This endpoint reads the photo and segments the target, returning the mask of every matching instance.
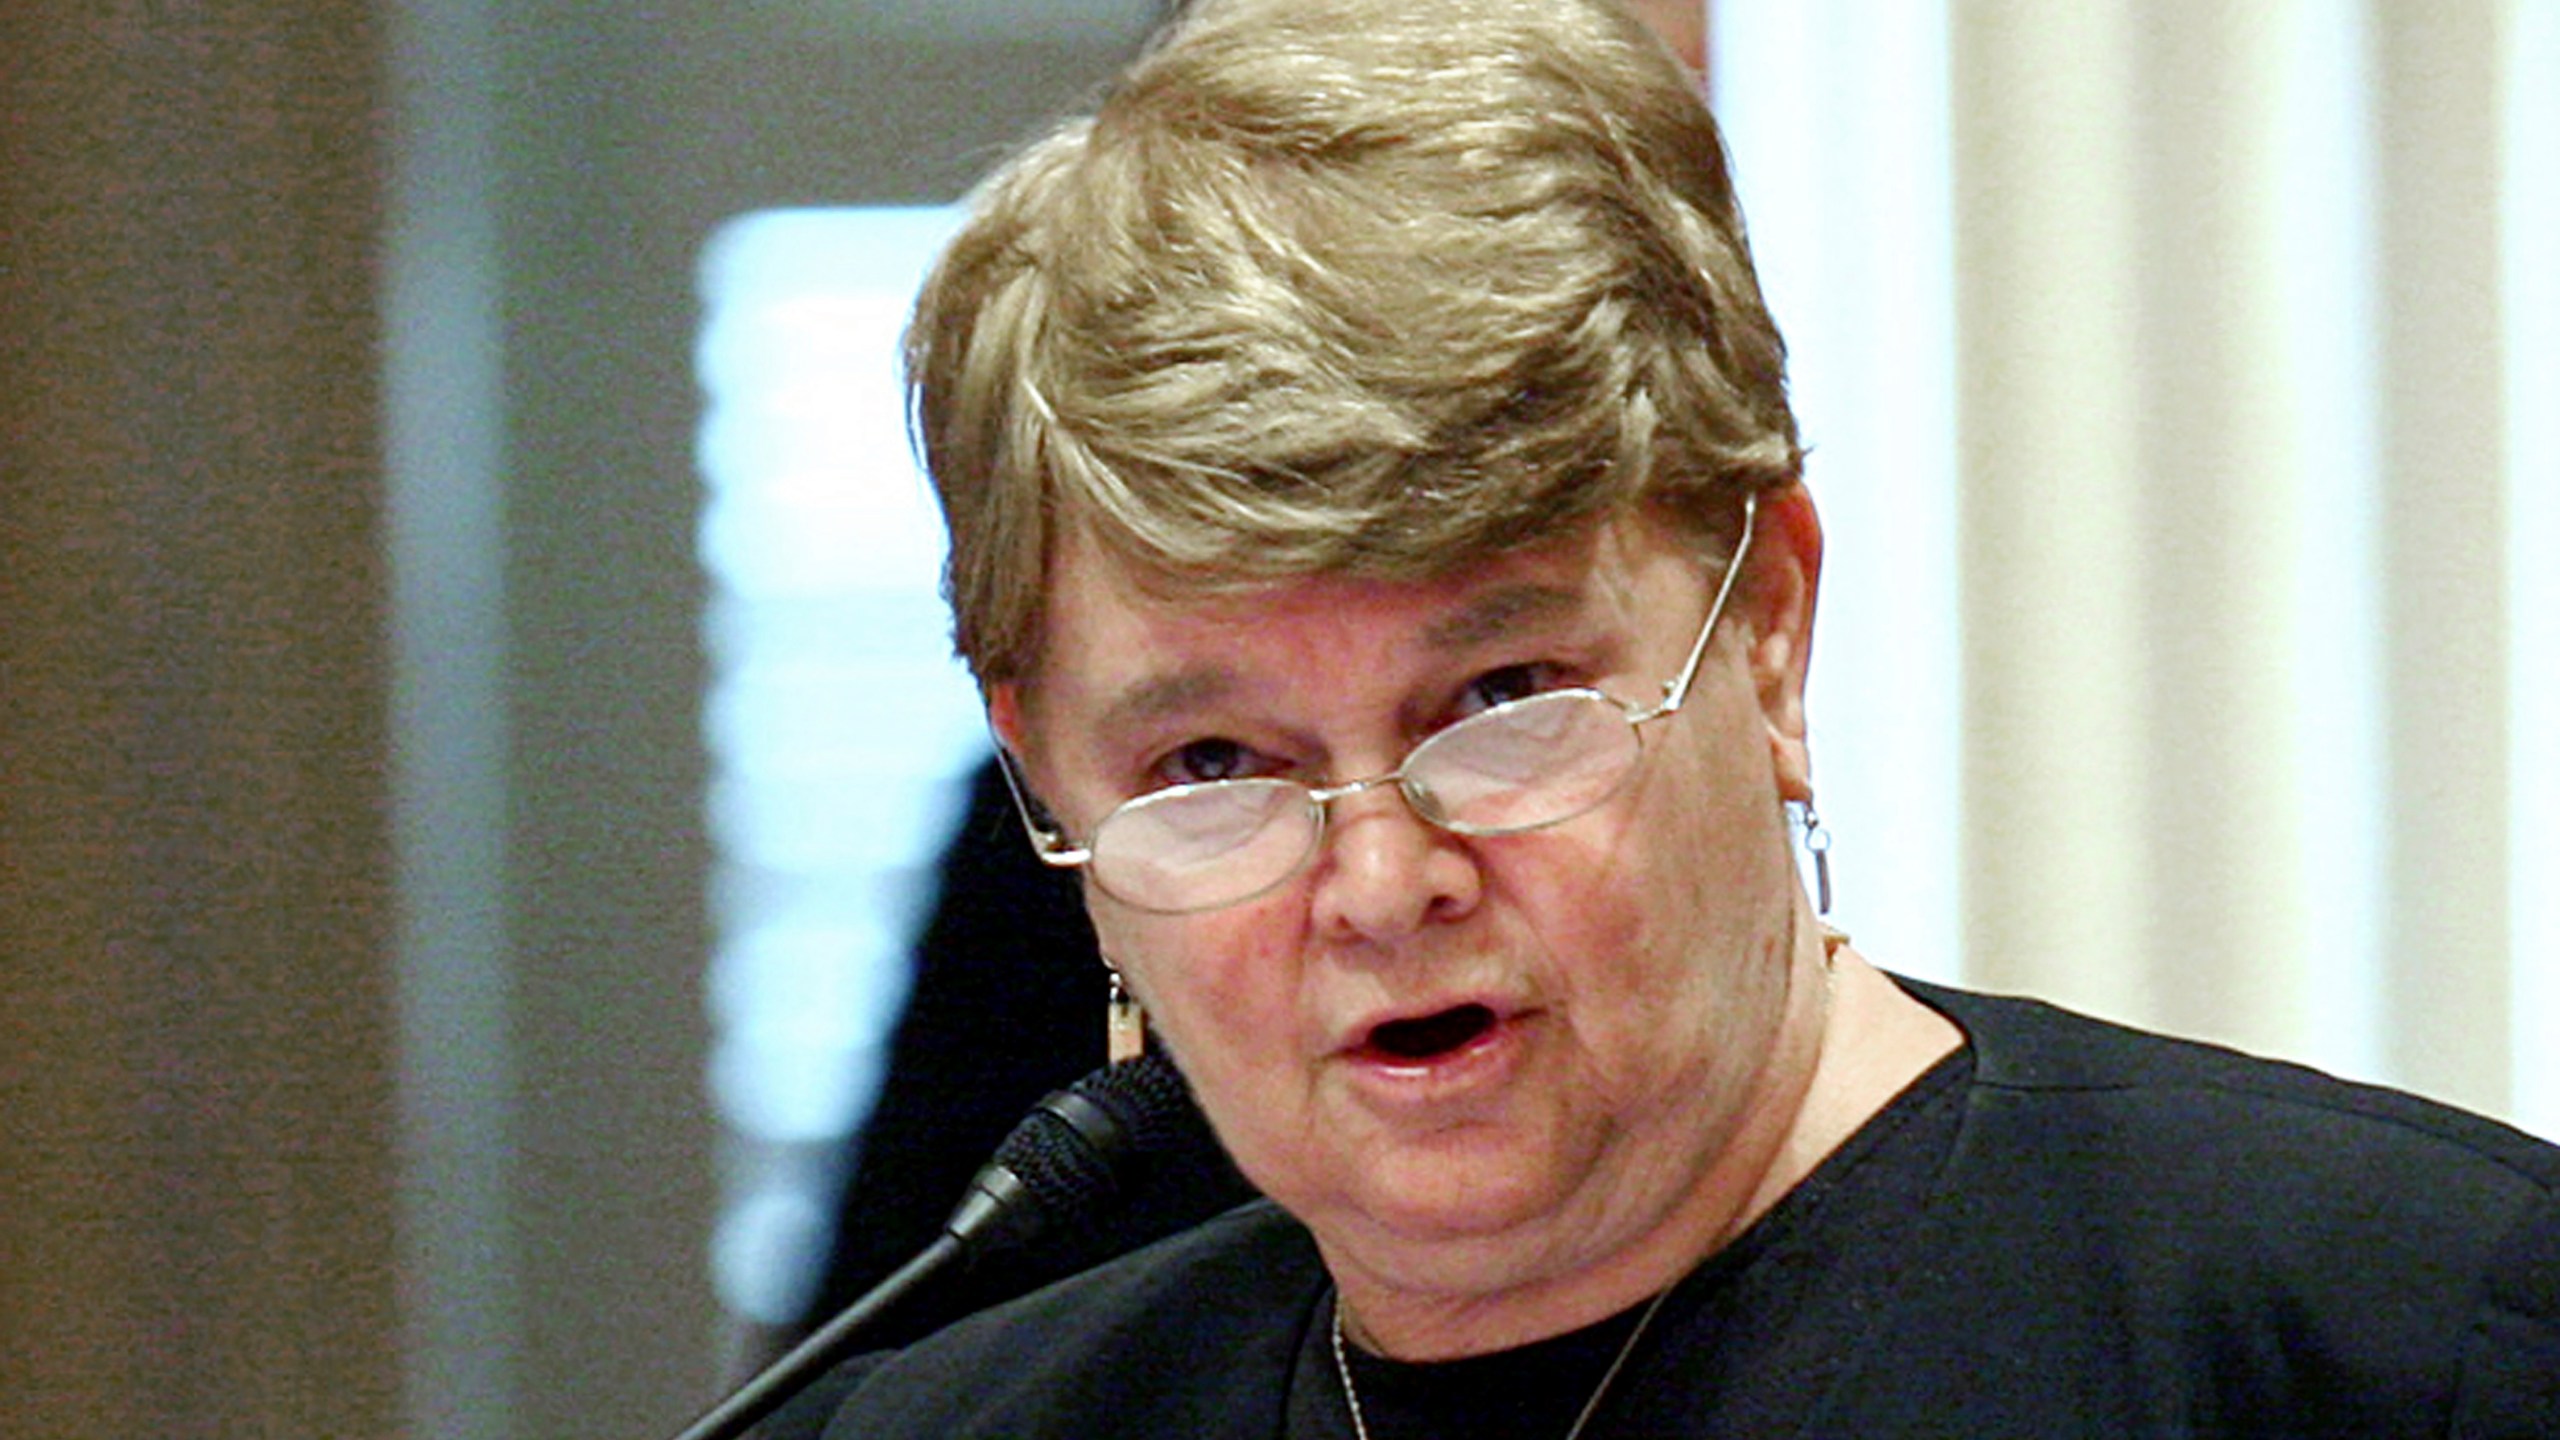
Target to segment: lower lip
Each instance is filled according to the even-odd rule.
[[[1504,1016],[1458,1047],[1427,1058],[1407,1058],[1365,1046],[1346,1053],[1355,1082],[1379,1100],[1402,1104],[1435,1103],[1462,1098],[1502,1085],[1525,1063],[1536,1014],[1529,1012]]]

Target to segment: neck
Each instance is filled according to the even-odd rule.
[[[1833,1004],[1829,1025],[1832,1041],[1823,1045],[1801,1117],[1771,1175],[1772,1184],[1751,1206],[1752,1217],[1764,1212],[1925,1072],[1963,1043],[1962,1033],[1942,1015],[1920,1003],[1839,937],[1831,953]]]

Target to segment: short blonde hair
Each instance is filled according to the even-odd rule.
[[[1079,526],[1136,573],[1185,594],[1313,574],[1425,579],[1637,502],[1704,536],[1728,529],[1740,493],[1787,483],[1801,464],[1779,335],[1760,298],[1718,131],[1674,59],[1610,0],[1201,0],[1174,22],[1087,118],[1066,124],[991,177],[925,290],[908,337],[913,421],[950,530],[949,592],[957,647],[984,685],[1035,677],[1050,556],[1063,529]]]

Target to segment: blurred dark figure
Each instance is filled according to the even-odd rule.
[[[915,986],[894,1037],[889,1071],[876,1107],[861,1134],[821,1287],[787,1341],[807,1334],[930,1243],[976,1170],[1037,1100],[1103,1064],[1107,978],[1074,876],[1042,865],[1030,851],[998,767],[989,759],[972,776],[968,805],[938,864],[938,896],[918,946]],[[1195,1111],[1176,1146],[1112,1214],[983,1260],[965,1274],[946,1277],[887,1317],[872,1338],[880,1346],[901,1345],[958,1318],[1198,1222],[1254,1196]]]

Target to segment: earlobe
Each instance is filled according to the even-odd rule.
[[[1759,534],[1746,578],[1751,619],[1751,665],[1782,799],[1803,800],[1812,795],[1804,700],[1823,544],[1819,520],[1809,494],[1800,482],[1763,494],[1759,505]]]
[[[986,707],[990,726],[999,744],[1018,759],[1024,754],[1023,736],[1024,726],[1023,704],[1019,686],[1011,681],[989,686],[986,697]]]

